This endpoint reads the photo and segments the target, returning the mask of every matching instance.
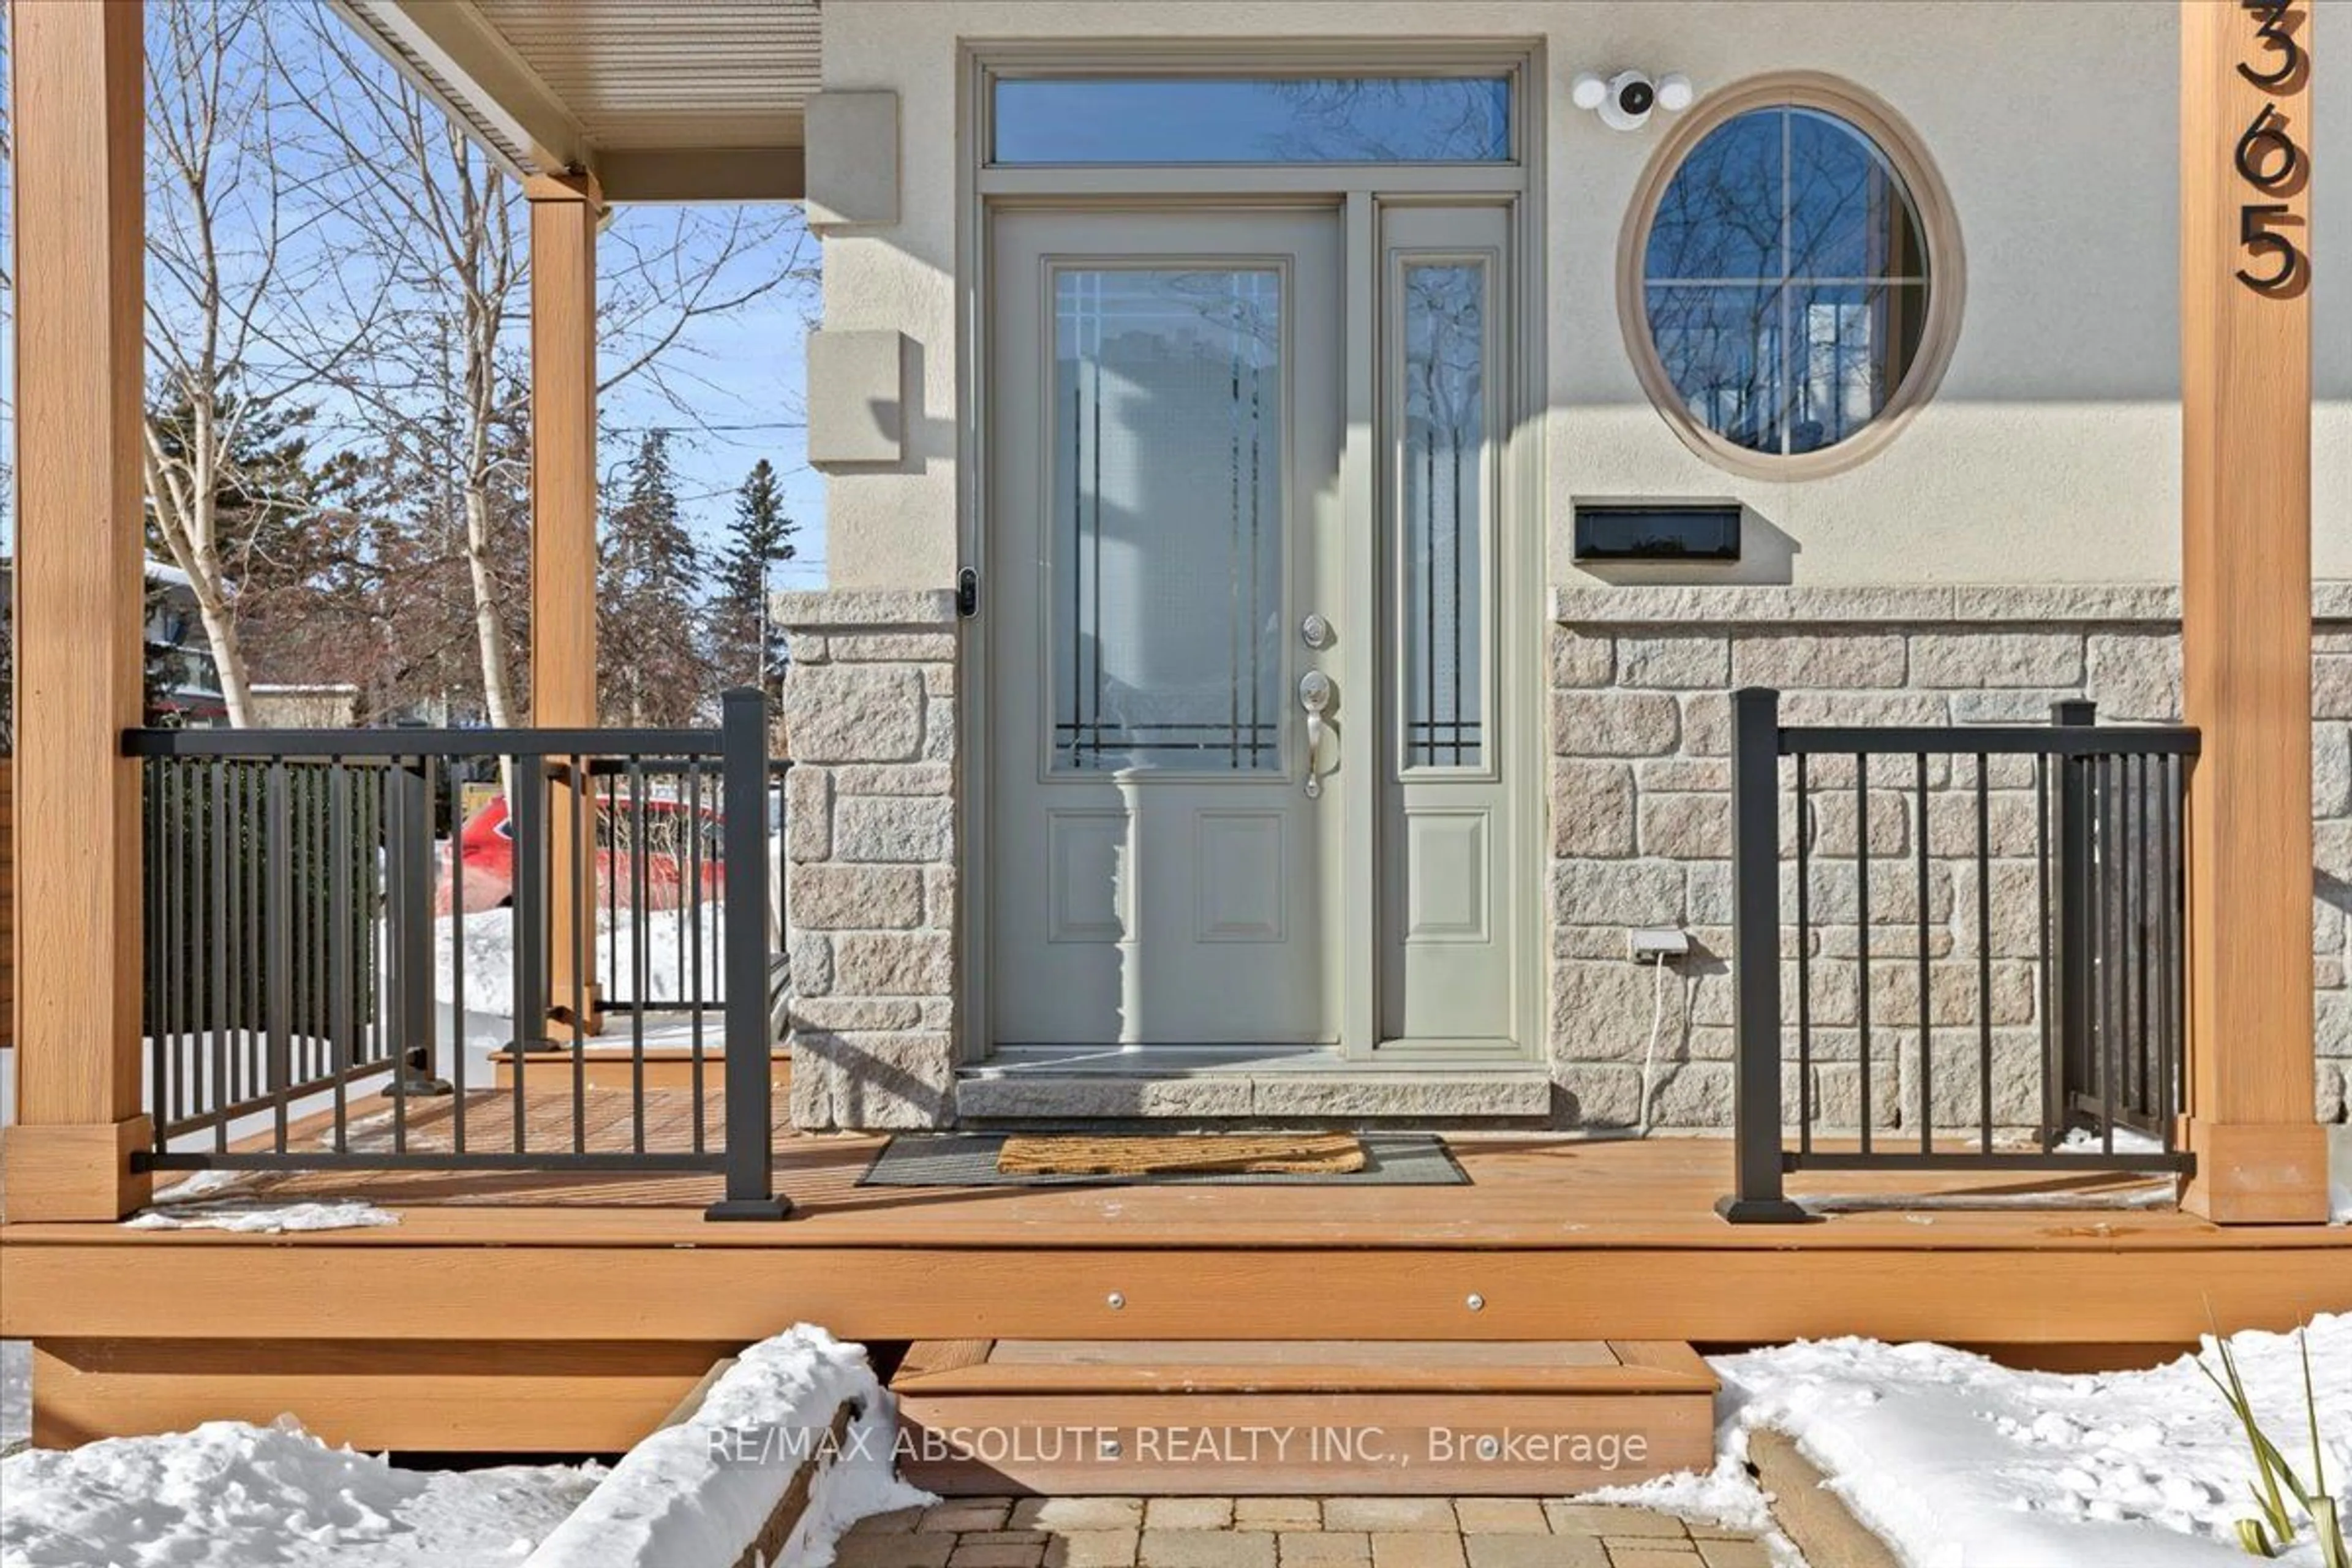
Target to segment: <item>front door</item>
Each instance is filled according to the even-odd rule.
[[[1381,214],[1360,199],[1349,205],[1157,213],[1013,209],[991,216],[989,601],[986,619],[987,988],[993,1046],[1320,1046],[1356,1060],[1517,1056],[1513,830],[1505,738],[1504,596],[1499,592],[1495,301],[1507,209],[1406,205]]]
[[[1015,212],[995,220],[993,603],[991,609],[991,991],[997,1044],[1336,1044],[1341,801],[1335,699],[1310,716],[1313,693],[1347,689],[1343,643],[1301,632],[1338,601],[1340,294],[1339,218],[1330,211],[1157,216]]]

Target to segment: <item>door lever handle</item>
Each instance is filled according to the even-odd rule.
[[[1304,790],[1309,799],[1319,798],[1322,789],[1318,762],[1322,742],[1329,727],[1326,716],[1334,698],[1334,687],[1329,678],[1319,669],[1310,669],[1302,676],[1298,687],[1298,700],[1305,716],[1306,732],[1306,773]]]

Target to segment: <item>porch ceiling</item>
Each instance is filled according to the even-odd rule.
[[[819,0],[701,0],[694,5],[651,5],[634,0],[331,0],[368,43],[442,102],[491,155],[520,176],[582,167],[594,174],[609,201],[796,200],[803,194],[804,106],[819,82]]]

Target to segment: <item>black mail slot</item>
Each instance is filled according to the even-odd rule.
[[[1738,503],[1644,503],[1595,502],[1575,505],[1574,557],[1580,562],[1681,560],[1698,561],[1737,561],[1740,555],[1741,506]]]

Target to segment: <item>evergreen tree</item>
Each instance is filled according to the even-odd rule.
[[[781,486],[772,463],[763,457],[755,464],[739,489],[720,565],[719,600],[714,608],[714,661],[728,681],[759,686],[775,697],[784,654],[781,634],[771,621],[767,604],[774,566],[795,558],[796,547],[791,541],[799,525],[784,512]]]
[[[655,429],[643,436],[627,467],[619,499],[605,513],[599,585],[600,706],[606,722],[636,726],[691,723],[709,709],[714,679],[701,643],[700,555],[682,517],[667,431]]]

